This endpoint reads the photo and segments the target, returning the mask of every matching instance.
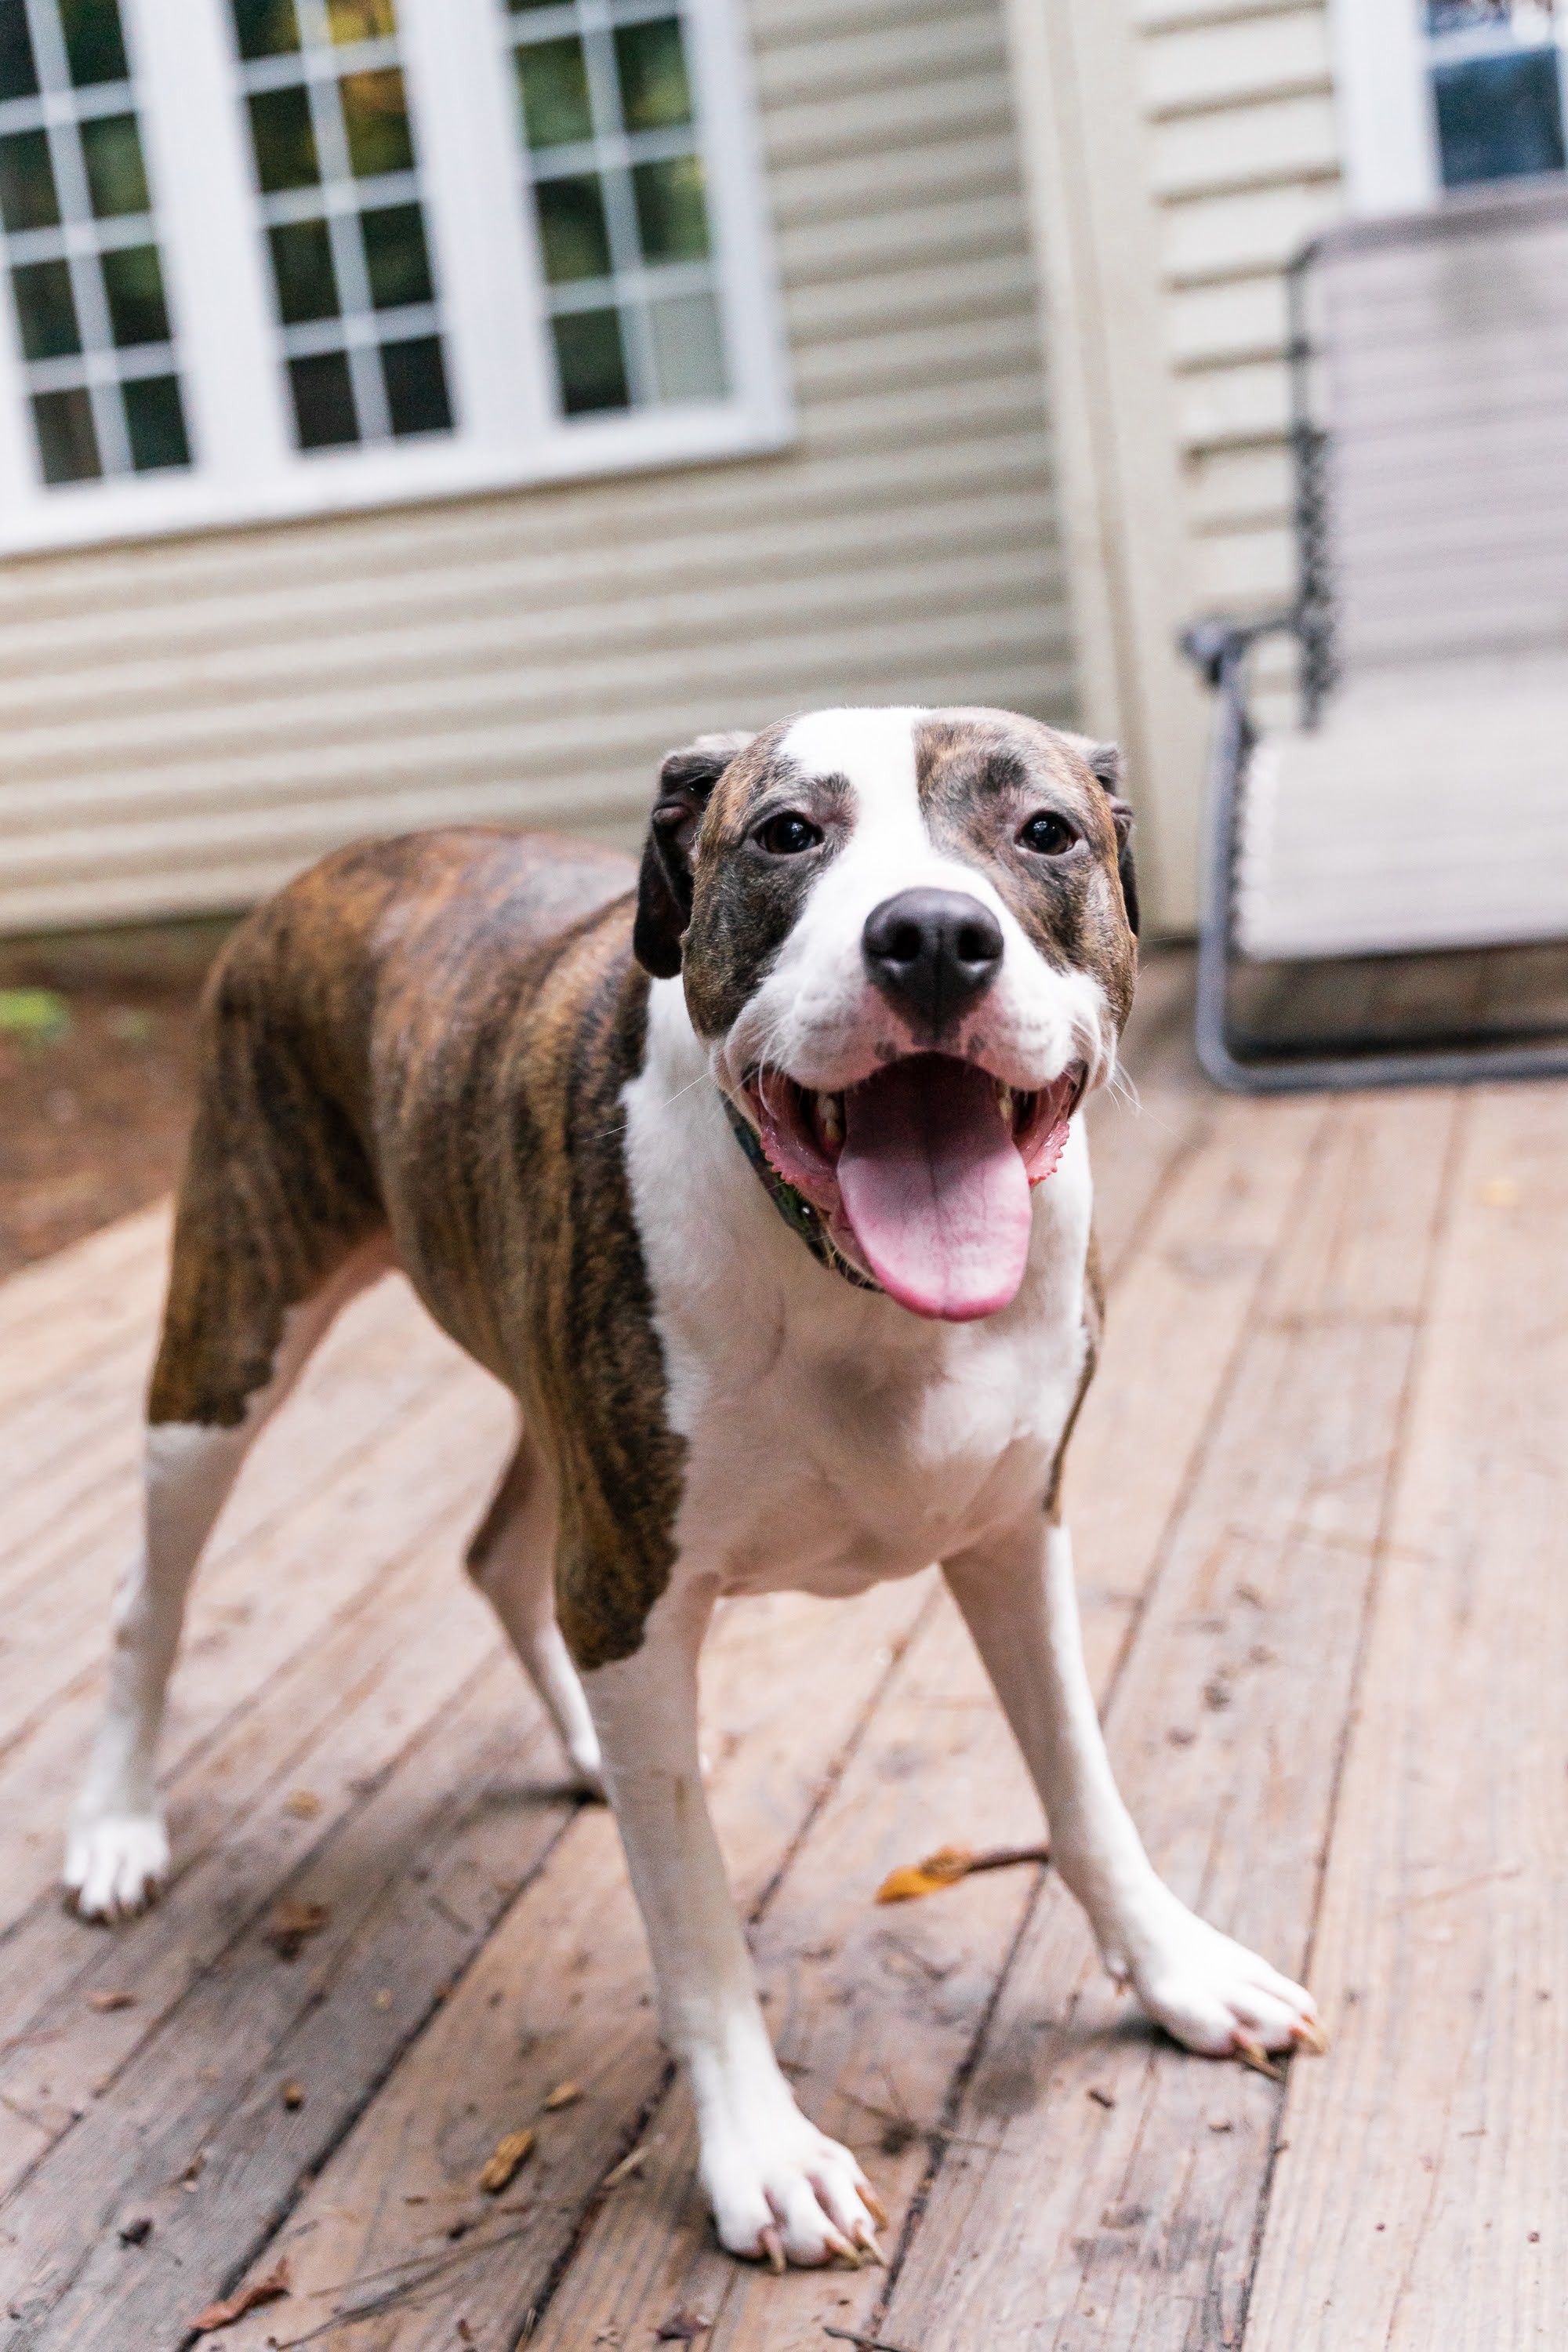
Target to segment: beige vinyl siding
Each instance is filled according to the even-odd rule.
[[[795,446],[773,457],[296,525],[19,561],[0,569],[0,929],[15,930],[242,905],[337,840],[467,816],[548,824],[629,844],[637,835],[660,751],[702,730],[744,725],[829,699],[992,700],[1058,719],[1073,712],[1073,676],[1043,398],[1036,302],[997,0],[756,0],[750,17],[800,430]]]
[[[1191,592],[1194,612],[1253,613],[1287,603],[1293,588],[1284,268],[1303,243],[1343,211],[1339,132],[1333,100],[1329,24],[1321,0],[1136,0],[1152,180],[1159,211],[1162,281],[1192,550]]]

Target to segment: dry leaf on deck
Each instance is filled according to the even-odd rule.
[[[118,2011],[134,2005],[135,1996],[129,1991],[117,1990],[98,1990],[89,1994],[87,2004],[90,2010],[101,2013]]]
[[[275,1906],[266,1933],[266,1940],[271,1944],[280,1958],[287,1961],[295,1958],[306,1939],[321,1932],[329,1923],[331,1916],[330,1906],[318,1901],[286,1898]]]
[[[878,1889],[875,1899],[880,1905],[918,1899],[951,1885],[973,1874],[1026,1863],[1048,1861],[1048,1847],[1043,1846],[994,1849],[978,1853],[963,1847],[942,1846],[916,1864],[891,1872]]]
[[[238,2290],[233,2296],[209,2305],[189,2323],[193,2331],[205,2332],[228,2327],[254,2309],[285,2297],[289,2293],[289,2265],[285,2256],[269,2274]]]
[[[500,2141],[480,2172],[479,2186],[487,2194],[497,2195],[506,2189],[529,2156],[534,2144],[535,2135],[531,2128],[505,2135]]]
[[[322,1810],[322,1802],[320,1797],[310,1790],[300,1788],[290,1792],[285,1800],[283,1809],[285,1812],[296,1819],[308,1820],[317,1817]]]
[[[710,2317],[683,2306],[673,2313],[655,2330],[655,2341],[689,2343],[710,2329],[713,2323]]]
[[[544,2111],[552,2112],[562,2109],[574,2103],[582,2095],[580,2087],[574,2081],[565,2081],[554,2087],[548,2095],[543,2103]]]

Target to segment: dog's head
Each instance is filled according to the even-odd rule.
[[[1017,1295],[1028,1247],[1031,1188],[1056,1166],[1077,1103],[1109,1074],[1132,994],[1138,908],[1116,752],[1005,711],[839,709],[783,722],[757,735],[704,738],[665,760],[642,866],[635,940],[637,956],[658,977],[683,974],[687,1005],[721,1086],[757,1129],[771,1163],[818,1208],[838,1245],[914,1312],[957,1321],[995,1312]]]

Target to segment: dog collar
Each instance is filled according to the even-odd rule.
[[[784,1222],[800,1237],[819,1263],[859,1290],[880,1293],[883,1286],[855,1265],[836,1245],[817,1208],[772,1166],[753,1129],[726,1095],[721,1097],[734,1135]]]

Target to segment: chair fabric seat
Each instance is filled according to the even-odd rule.
[[[1524,942],[1568,937],[1568,644],[1368,671],[1332,700],[1317,730],[1264,735],[1252,752],[1243,801],[1234,887],[1237,945],[1248,960],[1301,959]]]

